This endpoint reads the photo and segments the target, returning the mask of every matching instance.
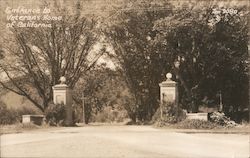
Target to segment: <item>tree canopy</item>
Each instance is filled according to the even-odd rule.
[[[191,102],[197,109],[198,105],[205,104],[210,100],[216,101],[217,94],[222,91],[225,101],[225,105],[230,104],[233,106],[240,104],[245,106],[247,103],[246,90],[243,86],[247,84],[247,66],[246,62],[248,53],[247,50],[247,30],[247,13],[245,15],[246,7],[241,7],[233,9],[220,8],[217,6],[202,8],[195,8],[190,12],[189,8],[178,11],[172,16],[156,21],[154,28],[158,33],[155,39],[156,42],[161,44],[163,49],[162,51],[170,51],[181,59],[180,78],[184,93],[182,99],[186,99],[181,102],[184,104]],[[243,90],[235,95],[233,91],[239,91]],[[233,99],[228,96],[234,97],[237,96],[237,99]]]
[[[63,16],[61,21],[52,22],[52,28],[12,28],[12,38],[8,38],[8,43],[3,44],[4,55],[9,57],[7,58],[0,64],[0,68],[2,72],[12,84],[12,86],[7,85],[3,80],[0,83],[3,87],[27,98],[36,106],[43,111],[47,108],[48,104],[52,99],[52,86],[59,83],[59,78],[64,75],[67,79],[66,83],[73,88],[81,76],[93,66],[94,66],[99,57],[105,52],[101,50],[96,53],[93,52],[93,48],[100,39],[96,29],[96,21],[91,17],[83,17],[77,11],[77,7],[75,13],[70,13],[64,8],[60,8],[60,6],[54,6],[58,13]]]
[[[186,2],[179,5],[162,1],[155,1],[150,3],[147,1],[136,1],[127,9],[122,10],[117,16],[113,18],[107,27],[106,34],[107,40],[113,45],[115,52],[115,57],[122,68],[125,78],[134,97],[136,110],[134,112],[137,118],[144,120],[150,118],[158,106],[159,90],[158,84],[163,80],[166,73],[171,72],[176,75],[175,61],[182,62],[179,71],[179,78],[173,78],[180,83],[180,100],[182,107],[191,111],[198,111],[199,106],[203,105],[210,106],[219,104],[219,99],[218,95],[222,92],[224,107],[232,106],[235,108],[242,107],[246,107],[247,103],[247,68],[246,59],[247,61],[247,16],[248,14],[246,5],[238,6],[234,4],[228,4],[223,7],[218,5],[220,3],[202,2],[203,3]]]

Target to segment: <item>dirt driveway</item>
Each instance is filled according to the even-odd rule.
[[[238,158],[249,157],[250,150],[249,143],[249,135],[231,134],[197,134],[193,133],[191,134],[171,132],[162,129],[158,129],[148,126],[87,126],[85,127],[64,128],[59,130],[38,131],[16,134],[7,134],[1,136],[1,157],[64,157],[109,158],[109,157],[116,158],[165,158],[183,157],[198,158]]]

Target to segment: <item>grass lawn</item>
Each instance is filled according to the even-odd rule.
[[[177,126],[179,125],[172,125],[161,127],[156,127],[162,129],[169,131],[185,133],[209,133],[232,134],[250,134],[250,124],[244,124],[242,125],[238,125],[234,127],[217,127],[210,129],[198,128],[200,129],[194,128],[181,128]]]
[[[21,124],[23,123],[15,123],[17,124],[7,125],[0,125],[0,135],[5,134],[16,133],[20,133],[28,131],[37,130],[52,129],[60,128],[62,127],[57,127],[46,125],[39,126],[31,123]]]
[[[250,134],[250,124],[246,124],[238,125],[234,127],[216,127],[211,129],[199,128],[182,128],[177,124],[173,124],[171,125],[167,125],[162,127],[156,126],[154,128],[163,129],[169,132],[191,133],[212,133],[231,134]],[[30,123],[26,124],[16,123],[18,124],[6,125],[0,125],[0,135],[4,134],[19,133],[30,131],[39,130],[58,129],[64,127],[58,127],[46,125],[38,126],[34,124]],[[106,123],[104,124],[98,124],[99,126],[116,125],[121,126],[122,124],[114,124]],[[91,124],[92,125],[96,125],[95,123]],[[126,125],[123,124],[125,127]]]

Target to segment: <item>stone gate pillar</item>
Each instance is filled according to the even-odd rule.
[[[65,122],[66,126],[69,126],[73,125],[72,112],[72,105],[73,101],[72,96],[72,90],[65,84],[66,80],[65,77],[61,77],[60,79],[61,83],[56,85],[52,87],[53,91],[53,100],[54,104],[64,104],[66,107],[66,115]]]
[[[166,75],[167,79],[167,80],[162,82],[159,84],[160,88],[160,99],[161,103],[168,102],[176,102],[177,100],[177,86],[176,82],[171,80],[172,76],[171,72]]]

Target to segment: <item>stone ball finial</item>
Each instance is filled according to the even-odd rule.
[[[171,73],[167,73],[166,76],[167,80],[170,80],[172,78],[172,74]]]
[[[59,82],[60,80],[60,84],[65,84],[66,83],[66,79],[63,75],[61,78],[60,76]]]

